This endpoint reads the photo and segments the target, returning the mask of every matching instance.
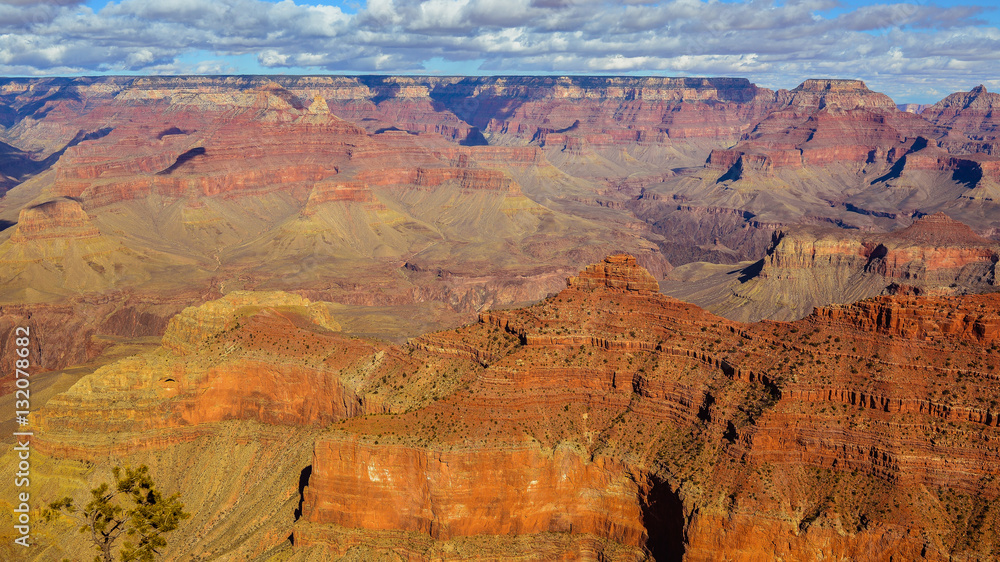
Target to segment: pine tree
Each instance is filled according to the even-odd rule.
[[[164,498],[153,482],[147,466],[143,465],[135,469],[127,466],[113,468],[114,484],[103,483],[90,491],[91,500],[84,508],[81,514],[77,514],[72,498],[66,497],[50,504],[45,511],[45,519],[52,520],[58,512],[65,511],[82,522],[81,532],[90,534],[92,540],[99,553],[95,558],[95,562],[113,562],[113,552],[117,539],[125,537],[117,555],[122,562],[151,562],[166,544],[164,535],[176,529],[182,520],[191,516],[185,512],[177,494]]]

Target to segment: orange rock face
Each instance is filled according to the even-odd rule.
[[[102,368],[53,401],[39,424],[50,436],[39,446],[50,453],[87,457],[86,447],[73,444],[73,432],[86,432],[100,425],[110,434],[130,434],[181,428],[234,419],[293,426],[322,425],[366,411],[361,398],[334,373],[377,349],[335,336],[339,327],[323,304],[285,293],[235,293],[198,307],[190,307],[170,320],[159,351],[126,359]],[[331,349],[343,346],[335,356],[319,357],[320,349]]]
[[[633,475],[613,459],[601,458],[592,462],[573,450],[542,451],[536,443],[493,450],[479,448],[438,451],[397,445],[380,447],[358,442],[325,440],[316,446],[312,477],[303,506],[308,521],[350,528],[421,533],[438,540],[477,535],[530,535],[550,532],[600,535],[639,551],[647,538],[639,506],[633,501],[640,488]],[[305,534],[298,537],[304,547],[318,540]]]
[[[568,286],[580,289],[606,288],[633,291],[658,291],[658,284],[649,272],[637,264],[635,257],[623,254],[618,254],[607,257],[602,263],[589,266],[577,276],[569,278],[567,282]]]
[[[766,258],[761,276],[768,277],[783,269],[805,269],[831,267],[845,267],[857,271],[866,270],[888,278],[913,282],[928,281],[946,285],[962,275],[961,270],[969,265],[983,265],[987,274],[997,260],[998,249],[994,243],[977,235],[966,225],[941,213],[917,219],[911,226],[888,235],[843,236],[828,230],[821,237],[809,232],[776,235],[774,246]]]
[[[0,200],[2,290],[19,303],[0,307],[0,327],[31,324],[40,369],[57,369],[94,358],[115,338],[164,334],[159,350],[107,364],[81,379],[38,414],[38,452],[59,459],[151,458],[165,475],[183,471],[210,446],[239,442],[216,457],[251,458],[245,446],[260,447],[253,470],[265,473],[289,437],[299,466],[281,466],[273,514],[227,520],[233,501],[245,507],[240,475],[212,460],[225,485],[206,484],[198,499],[213,504],[175,557],[256,559],[295,532],[295,556],[433,559],[759,559],[866,558],[984,560],[996,557],[998,429],[996,298],[961,294],[995,288],[995,204],[1000,176],[991,122],[994,99],[983,88],[948,98],[924,116],[902,112],[858,81],[808,80],[795,90],[772,92],[740,79],[427,77],[125,78],[12,81],[0,95],[15,114],[46,88],[64,88],[39,116],[11,115],[2,140],[18,145],[1,164],[0,189],[19,186]],[[762,256],[774,229],[782,233],[761,264],[760,280],[797,283],[798,303],[835,285],[845,296],[804,306],[889,292],[876,299],[821,308],[796,323],[737,324],[659,294],[657,280],[671,267],[664,256],[734,262]],[[408,312],[418,326],[440,326],[434,307],[480,319],[469,327],[423,335],[401,347],[340,335],[341,322],[321,300],[336,300],[340,311],[379,305],[384,309],[342,321],[344,329],[369,335]],[[778,299],[738,277],[726,295],[748,302]],[[786,229],[799,220],[851,228],[832,235]],[[559,294],[527,308],[503,310],[503,305],[534,300],[565,287]],[[244,528],[255,529],[254,546],[233,546]],[[290,290],[295,294],[242,294],[241,288]],[[189,303],[218,299],[224,298],[168,318]],[[976,230],[934,213],[943,208]]]
[[[825,551],[847,557],[896,556],[943,560],[950,556],[975,558],[995,547],[993,531],[978,531],[973,542],[949,543],[970,516],[993,521],[997,514],[975,495],[995,496],[1000,490],[979,484],[994,477],[998,458],[997,395],[991,383],[1000,364],[992,353],[997,321],[993,295],[952,298],[885,297],[849,307],[825,309],[798,323],[734,324],[650,291],[631,291],[606,283],[571,283],[561,294],[527,309],[484,313],[480,324],[423,338],[421,349],[441,356],[467,358],[480,372],[464,389],[418,411],[386,417],[347,420],[317,443],[296,545],[325,546],[332,555],[357,548],[421,558],[414,544],[440,552],[460,538],[515,535],[542,545],[551,531],[597,537],[609,559],[632,560],[651,553],[656,559],[710,559],[787,556],[810,561]],[[614,256],[580,274],[585,280],[613,265],[627,265],[627,256]],[[496,347],[497,337],[514,336],[517,343]],[[389,537],[401,530],[409,539],[393,545]],[[947,503],[952,509],[926,508],[926,501]],[[573,545],[553,557],[580,555]],[[963,394],[949,391],[965,380]]]
[[[185,311],[172,320],[159,350],[105,365],[50,401],[38,417],[38,452],[59,458],[89,459],[108,454],[148,455],[205,442],[229,427],[283,426],[297,444],[306,433],[329,427],[315,439],[309,473],[302,476],[301,518],[293,525],[272,518],[260,522],[278,542],[294,531],[296,552],[325,556],[390,554],[416,560],[486,558],[644,560],[792,557],[812,561],[820,552],[861,559],[879,554],[932,560],[988,558],[1000,542],[995,532],[1000,433],[997,295],[950,297],[887,296],[849,306],[825,308],[798,322],[735,323],[657,293],[631,255],[613,255],[578,274],[561,293],[527,308],[483,312],[477,324],[419,337],[403,348],[339,336],[328,306],[284,293],[231,293],[222,299]]]
[[[931,129],[926,122],[909,113],[899,112],[891,99],[868,89],[863,82],[856,80],[808,80],[791,92],[786,107],[772,112],[757,124],[742,142],[732,149],[713,151],[708,164],[714,168],[730,170],[733,179],[742,178],[748,171],[770,175],[776,167],[782,169],[845,164],[861,167],[870,162],[874,154],[897,152],[906,148],[917,134],[929,135]]]
[[[21,211],[16,229],[11,236],[12,242],[24,242],[30,240],[36,240],[61,237],[82,238],[97,236],[98,232],[79,203],[69,199],[56,199]]]
[[[938,103],[924,109],[920,116],[935,124],[948,127],[960,133],[947,138],[944,144],[953,150],[965,152],[977,152],[996,155],[997,143],[1000,139],[1000,122],[996,110],[1000,105],[1000,94],[988,92],[984,86],[980,85],[968,92],[960,92],[949,95]]]
[[[970,302],[958,301],[955,307],[943,306],[934,299],[917,297],[903,298],[882,297],[851,304],[817,309],[816,315],[838,322],[843,322],[861,329],[904,338],[931,341],[964,340],[981,345],[992,345],[1000,336],[1000,317],[997,313],[997,295],[989,294]]]

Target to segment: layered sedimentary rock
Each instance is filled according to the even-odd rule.
[[[109,433],[126,434],[202,424],[230,419],[256,420],[267,423],[295,425],[325,424],[340,417],[355,415],[361,410],[360,402],[351,389],[331,374],[363,356],[365,348],[339,339],[332,333],[341,329],[324,303],[313,303],[299,296],[282,293],[233,292],[216,301],[185,309],[168,323],[159,351],[114,362],[82,380],[65,394],[52,400],[40,426],[50,434],[50,443],[61,442],[74,454],[84,454],[86,444],[70,445],[73,440],[61,432],[86,429],[96,423],[104,423]],[[332,358],[320,349],[341,345],[351,348],[351,356]],[[97,446],[108,446],[95,436]],[[54,444],[49,451],[60,451]]]
[[[1000,246],[978,235],[966,225],[940,213],[919,218],[908,227],[888,234],[851,233],[830,228],[801,228],[776,231],[766,256],[758,262],[740,267],[701,267],[694,265],[677,270],[665,285],[666,291],[734,319],[753,320],[764,318],[787,320],[798,319],[810,313],[814,307],[830,303],[848,303],[885,293],[941,295],[994,291],[996,284],[996,264],[1000,256]]]
[[[862,235],[846,236],[835,230],[818,231],[780,232],[775,235],[774,246],[765,258],[759,275],[763,278],[779,278],[794,270],[846,269],[856,273],[862,270],[884,276],[887,282],[907,284],[933,291],[976,278],[973,283],[992,286],[992,269],[998,258],[998,248],[996,244],[977,235],[966,225],[941,213],[916,219],[910,227],[884,235]],[[979,270],[977,275],[970,270]]]
[[[863,82],[856,80],[807,80],[791,92],[787,105],[760,121],[743,142],[732,149],[714,151],[708,161],[710,166],[730,171],[728,176],[734,180],[743,179],[749,171],[772,176],[775,168],[797,168],[838,163],[862,166],[870,160],[873,153],[900,150],[897,146],[915,131],[929,128],[925,122],[906,113],[899,112],[890,97],[870,91]]]
[[[653,270],[656,276],[670,264],[702,259],[733,262],[762,256],[773,229],[806,220],[882,231],[903,225],[908,215],[948,210],[982,231],[1000,227],[986,218],[1000,192],[995,154],[974,144],[989,136],[990,95],[983,88],[949,98],[926,116],[899,111],[889,98],[854,80],[812,79],[791,90],[769,91],[742,79],[622,77],[242,77],[130,77],[7,80],[0,96],[6,103],[4,140],[20,151],[37,150],[57,176],[48,194],[80,197],[88,212],[134,200],[129,212],[97,211],[125,237],[134,236],[133,216],[145,214],[144,205],[187,200],[179,224],[167,218],[160,227],[160,249],[188,248],[187,254],[211,268],[221,247],[236,249],[298,214],[317,217],[313,185],[358,181],[373,188],[395,184],[431,187],[448,177],[470,192],[482,188],[510,192],[504,213],[518,214],[532,206],[522,196],[556,212],[597,221],[656,244],[667,259]],[[353,221],[406,226],[401,237],[415,236],[410,248],[435,243],[422,235],[428,217],[412,215],[379,194],[361,196],[382,218],[353,217]],[[400,256],[412,250],[391,239],[372,244],[366,260]],[[248,211],[235,203],[244,196],[267,199],[264,208]],[[585,261],[560,260],[557,270],[578,269]],[[587,255],[587,261],[613,249],[606,247]],[[624,246],[634,254],[647,244]],[[334,215],[329,222],[345,223],[347,218]],[[312,233],[327,227],[310,223]]]
[[[326,303],[313,302],[293,294],[237,292],[199,307],[188,308],[171,321],[159,349],[103,365],[80,379],[70,390],[49,400],[43,409],[37,397],[31,425],[39,439],[32,441],[33,492],[47,499],[51,494],[82,493],[108,477],[109,461],[149,465],[161,490],[181,493],[187,511],[193,514],[187,541],[172,542],[165,559],[193,556],[212,558],[232,556],[258,557],[287,539],[300,500],[299,487],[315,430],[343,417],[381,409],[360,399],[357,390],[373,367],[384,359],[387,350],[376,343],[341,337]],[[91,546],[85,536],[74,532],[78,524],[60,519],[37,530],[38,560],[88,551]],[[73,470],[83,460],[96,470]],[[44,380],[36,370],[34,388]]]
[[[99,233],[90,220],[87,214],[78,202],[70,199],[56,199],[31,207],[23,209],[20,213],[15,229],[10,238],[12,243],[22,243],[30,241],[57,238],[90,238],[97,237]]]
[[[929,297],[892,298],[885,296],[845,305],[837,305],[816,310],[816,317],[827,318],[834,322],[843,322],[860,329],[909,339],[946,342],[967,342],[992,346],[999,334],[1000,323],[995,306],[996,295],[984,295],[980,300],[958,301],[952,306],[942,306],[936,299]]]
[[[734,147],[713,149],[704,168],[646,187],[639,201],[631,207],[668,239],[660,245],[675,266],[688,261],[735,262],[760,256],[772,231],[798,223],[827,224],[866,231],[890,231],[907,225],[909,217],[944,211],[984,232],[994,228],[993,209],[1000,194],[996,171],[998,158],[989,150],[966,141],[962,128],[989,129],[987,112],[960,107],[987,107],[986,92],[974,92],[943,103],[954,111],[970,111],[966,120],[899,111],[888,97],[871,91],[861,82],[854,80],[808,80],[792,91],[778,93],[784,104],[765,115]],[[707,209],[714,209],[715,221],[706,218]],[[985,139],[988,134],[978,131],[972,137]]]
[[[317,442],[302,521],[296,525],[296,546],[301,552],[434,558],[518,556],[530,559],[597,556],[617,560],[705,559],[787,556],[805,560],[818,559],[818,553],[854,559],[873,555],[929,559],[977,559],[994,549],[996,514],[987,503],[998,491],[979,483],[992,477],[997,438],[996,397],[990,382],[998,359],[981,349],[998,335],[991,295],[957,299],[890,297],[845,309],[822,310],[798,323],[734,324],[658,294],[598,284],[570,285],[562,293],[532,308],[483,314],[480,325],[435,335],[423,348],[448,357],[463,356],[486,368],[466,389],[416,412],[389,417],[348,420]],[[487,349],[498,334],[516,337],[520,345]],[[578,536],[553,552],[552,532]],[[965,380],[962,396],[949,391]],[[975,539],[953,541],[969,531]],[[623,476],[625,485],[607,486]],[[887,307],[907,313],[888,315]]]
[[[818,552],[850,560],[878,555],[927,560],[973,560],[991,557],[997,545],[996,467],[1000,461],[996,342],[1000,328],[995,295],[944,297],[887,296],[849,306],[821,309],[802,321],[737,324],[648,289],[649,277],[630,256],[616,255],[579,273],[560,293],[527,308],[483,312],[477,324],[419,337],[403,348],[339,336],[327,305],[286,294],[234,293],[199,308],[186,309],[171,322],[160,349],[103,366],[48,402],[35,423],[39,482],[47,482],[77,458],[103,465],[107,456],[146,462],[170,485],[179,485],[199,514],[184,527],[194,540],[172,543],[167,557],[258,555],[280,547],[291,561],[313,558],[506,559],[708,560],[729,557],[818,559]],[[191,458],[213,471],[242,458],[250,472],[223,470],[210,487],[191,473]],[[243,487],[272,490],[262,504]],[[267,471],[247,454],[274,463]],[[952,226],[955,239],[968,240],[968,233]],[[83,490],[88,479],[74,477]]]
[[[455,141],[447,135],[390,125],[375,127],[363,116],[354,124],[339,116],[357,95],[372,108],[386,99],[407,100],[420,93],[393,80],[233,77],[232,78],[149,78],[9,80],[1,94],[7,105],[5,139],[37,152],[47,164],[0,203],[0,250],[8,275],[4,285],[7,302],[48,301],[116,291],[167,297],[191,305],[234,289],[291,290],[356,307],[391,306],[408,316],[378,334],[397,339],[417,333],[416,326],[453,324],[481,308],[537,299],[561,288],[565,275],[617,248],[634,252],[659,276],[671,267],[643,236],[642,224],[618,210],[581,216],[531,192],[555,177],[567,177],[547,161],[540,146],[493,146]],[[531,79],[519,88],[542,100],[552,98],[552,86]],[[42,208],[76,215],[82,227],[45,220]],[[350,310],[351,325],[370,324],[364,311]],[[443,119],[451,113],[429,107],[420,119]],[[451,87],[455,79],[433,81],[429,88]],[[665,96],[680,86],[659,81]]]
[[[974,153],[978,152],[995,156],[1000,155],[997,144],[1000,140],[1000,120],[996,113],[996,108],[1000,107],[1000,94],[988,92],[982,84],[968,92],[960,92],[949,95],[938,103],[924,109],[920,115],[932,123],[949,128],[953,133],[942,141],[943,145],[956,152]]]
[[[198,515],[174,558],[261,558],[274,546],[290,558],[395,555],[417,559],[641,559],[783,557],[985,559],[995,556],[995,298],[962,294],[993,289],[998,251],[985,237],[996,237],[1000,176],[991,121],[995,95],[982,88],[950,97],[919,115],[901,111],[858,81],[808,80],[793,91],[772,92],[740,79],[488,77],[114,77],[4,80],[0,86],[2,137],[0,221],[1,326],[30,325],[39,373],[94,359],[120,337],[167,335],[154,352],[51,376],[82,379],[37,416],[39,476],[45,495],[61,489],[60,475],[76,470],[71,488],[84,492],[108,474],[108,458],[150,463],[159,478],[188,493]],[[726,307],[810,314],[813,306],[889,293],[875,300],[822,308],[796,323],[737,324],[657,294],[656,283],[678,261],[736,262],[763,257],[756,267],[721,268]],[[478,314],[478,324],[424,335],[401,347],[345,336],[336,330],[398,338]],[[65,520],[42,535],[68,555],[83,542]],[[677,274],[715,292],[706,270],[693,267]],[[488,310],[560,291],[528,309]],[[933,214],[943,209],[975,230]],[[70,458],[98,465],[88,473]]]
[[[444,451],[407,447],[379,447],[368,444],[322,441],[316,448],[313,471],[303,506],[308,521],[371,530],[423,534],[441,542],[457,537],[481,535],[534,535],[547,532],[603,536],[636,548],[647,535],[641,524],[641,508],[634,500],[640,489],[634,475],[614,459],[604,458],[591,462],[571,447],[545,451],[536,443],[493,448],[473,447]],[[302,548],[323,540],[321,534],[316,537],[301,536]]]
[[[589,266],[577,276],[569,278],[567,282],[568,286],[583,289],[603,287],[633,291],[658,291],[658,286],[655,279],[648,271],[638,265],[635,257],[625,254],[617,254],[605,258],[604,262]]]
[[[66,198],[55,198],[22,209],[8,239],[0,243],[0,280],[4,288],[0,291],[0,300],[15,303],[53,301],[73,295],[104,292],[126,285],[138,285],[150,279],[150,270],[163,265],[165,261],[159,256],[149,256],[125,246],[120,240],[102,234],[78,201]]]
[[[31,427],[39,438],[31,443],[38,494],[85,492],[110,470],[105,460],[149,464],[164,489],[181,491],[188,510],[194,513],[190,536],[197,536],[166,556],[170,559],[187,556],[258,556],[286,541],[297,509],[301,511],[301,487],[308,478],[308,455],[314,431],[344,417],[406,409],[428,402],[440,393],[453,391],[460,379],[442,385],[437,368],[451,368],[448,361],[436,360],[425,366],[391,345],[338,335],[330,303],[314,302],[288,293],[233,292],[218,300],[186,309],[172,319],[158,349],[92,368],[66,392],[46,401],[36,398]],[[86,551],[89,540],[61,520],[39,530],[41,558]],[[46,326],[31,325],[34,340],[48,345]],[[72,470],[81,461],[98,465],[97,472]],[[44,375],[34,368],[35,389],[43,388]],[[401,391],[400,380],[410,385]]]

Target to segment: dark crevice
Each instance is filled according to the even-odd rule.
[[[715,399],[713,395],[706,392],[703,402],[698,411],[697,418],[705,422],[711,422],[711,406],[715,403]]]
[[[906,162],[906,157],[904,156],[893,164],[889,171],[883,175],[871,181],[869,185],[874,185],[877,183],[900,178]]]
[[[888,172],[882,176],[873,180],[870,184],[872,185],[881,182],[900,178],[906,162],[906,156],[924,149],[928,146],[928,140],[922,136],[917,138],[906,153],[894,163]]]
[[[737,181],[742,177],[743,160],[742,155],[727,171],[726,173],[719,177],[716,181],[717,184],[729,181]]]
[[[881,218],[887,218],[895,220],[897,217],[897,213],[882,211],[876,211],[859,207],[851,203],[845,202],[844,206],[846,211],[863,215]]]
[[[0,119],[0,123],[6,127],[11,127],[25,118],[30,117],[35,120],[43,120],[52,109],[52,106],[44,107],[50,102],[61,101],[78,102],[82,102],[82,99],[74,87],[59,87],[56,91],[45,97],[29,102],[18,108],[13,112],[4,112],[3,118]]]
[[[171,166],[157,173],[157,175],[168,175],[187,162],[199,156],[206,154],[207,150],[203,147],[195,147],[181,154]]]
[[[296,110],[304,110],[307,106],[303,101],[290,91],[283,87],[278,86],[276,87],[267,88],[267,92],[284,101]]]
[[[5,143],[0,142],[0,170],[5,175],[15,180],[19,183],[48,169],[57,162],[66,150],[84,141],[98,139],[110,134],[112,128],[108,127],[89,132],[79,131],[64,147],[41,160],[34,160],[31,154]]]
[[[157,140],[162,140],[164,137],[172,135],[189,135],[192,131],[183,130],[176,127],[171,127],[162,131],[156,136]]]
[[[643,522],[648,534],[646,547],[655,562],[681,562],[684,555],[684,521],[683,504],[678,494],[670,488],[669,484],[654,476],[652,476],[652,486],[642,506]]]
[[[473,127],[466,136],[467,137],[458,143],[463,146],[485,146],[489,144],[485,137],[478,128]]]
[[[359,78],[359,81],[363,83],[373,91],[374,95],[370,98],[372,103],[377,106],[383,102],[397,97],[401,89],[399,83],[387,83],[384,76],[370,76],[368,77]]]
[[[558,130],[554,130],[553,133],[559,134],[568,132],[573,131],[579,128],[580,123],[580,119],[576,119],[570,126]]]
[[[305,489],[307,486],[312,473],[312,467],[310,464],[301,470],[298,489],[299,491],[299,504],[294,513],[294,520],[298,521],[301,517],[303,513],[304,493]]]
[[[727,426],[726,430],[723,435],[723,439],[730,443],[734,443],[738,436],[735,426],[732,421],[727,421]]]
[[[68,148],[75,146],[82,142],[99,139],[109,135],[114,128],[106,127],[90,132],[78,131],[74,138],[64,147],[36,164],[36,169],[30,173],[36,174],[47,169],[56,163]]]
[[[960,160],[953,173],[952,179],[957,182],[965,185],[969,188],[974,188],[979,184],[983,177],[983,173],[982,166],[977,162],[966,160]]]
[[[887,255],[888,251],[887,247],[880,243],[876,248],[873,249],[869,256],[863,271],[870,272],[874,270],[875,263],[883,259]]]
[[[407,130],[401,129],[395,126],[386,127],[380,128],[374,131],[374,134],[381,134],[387,132],[405,132],[409,134],[416,134]]]
[[[738,271],[740,274],[737,279],[740,283],[744,283],[759,276],[764,266],[764,258]]]

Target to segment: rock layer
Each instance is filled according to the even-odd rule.
[[[996,284],[996,264],[1000,257],[1000,247],[972,231],[968,226],[941,213],[918,218],[909,227],[887,234],[847,233],[830,228],[795,228],[777,231],[763,260],[740,268],[724,267],[693,282],[666,281],[666,291],[734,319],[753,320],[764,318],[787,320],[798,319],[810,313],[814,307],[832,303],[848,303],[882,294],[896,293],[930,295],[944,295],[994,291]],[[695,273],[696,267],[685,267],[671,274],[679,280]]]
[[[527,308],[485,311],[472,326],[422,336],[402,347],[339,336],[326,305],[288,294],[235,293],[174,317],[159,350],[104,365],[46,404],[34,422],[40,477],[74,459],[101,463],[123,457],[151,462],[159,475],[175,474],[190,452],[212,447],[204,456],[243,458],[248,443],[265,459],[287,449],[298,464],[280,467],[276,503],[254,521],[253,545],[228,530],[246,527],[250,498],[238,493],[244,482],[272,482],[260,475],[224,474],[213,481],[221,492],[206,493],[200,483],[187,482],[190,500],[212,518],[198,517],[193,540],[175,545],[168,558],[263,552],[295,534],[289,557],[396,556],[417,560],[485,558],[663,560],[785,556],[812,560],[818,552],[864,558],[876,552],[907,558],[970,560],[990,558],[997,547],[996,467],[1000,461],[996,341],[1000,332],[996,294],[949,297],[887,296],[849,306],[825,308],[798,322],[735,323],[645,288],[650,276],[628,255],[615,255],[582,271],[562,292]],[[311,465],[300,453],[314,439]]]
[[[658,291],[658,286],[654,277],[645,269],[639,266],[634,256],[623,254],[616,254],[605,258],[603,263],[589,266],[577,276],[569,278],[567,282],[567,286],[581,289],[606,288],[633,291]]]
[[[976,559],[994,549],[994,533],[977,526],[975,542],[950,542],[969,520],[994,521],[997,514],[974,496],[998,492],[980,485],[993,477],[998,423],[991,383],[998,360],[979,346],[989,346],[998,332],[991,296],[940,298],[887,297],[851,308],[823,310],[797,323],[734,324],[658,294],[598,284],[581,287],[571,283],[562,293],[528,309],[484,313],[478,325],[432,336],[421,348],[443,356],[464,357],[486,367],[468,387],[418,411],[386,417],[347,420],[317,442],[305,508],[306,522],[296,528],[303,548],[326,548],[330,554],[392,552],[399,556],[424,559],[415,543],[438,552],[461,536],[479,536],[480,556],[497,557],[486,537],[511,533],[546,545],[546,533],[559,531],[622,546],[608,559],[629,560],[651,555],[658,560],[789,556],[814,560],[820,551],[847,558],[886,555],[931,559]],[[515,336],[520,344],[487,351],[498,333]],[[921,507],[925,501],[948,503],[948,512]],[[392,529],[408,537],[402,545],[389,540]],[[624,477],[625,487],[594,486]],[[961,380],[967,381],[962,396],[949,391]],[[570,481],[574,489],[552,493]],[[750,539],[763,529],[769,539]]]

